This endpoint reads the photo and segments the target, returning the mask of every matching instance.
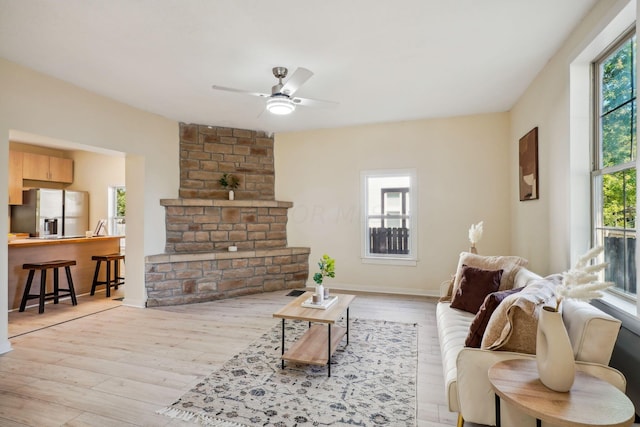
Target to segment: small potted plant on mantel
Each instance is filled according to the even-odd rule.
[[[229,188],[228,199],[230,200],[234,200],[234,191],[239,185],[239,178],[232,174],[224,173],[218,181],[221,186],[226,189]]]

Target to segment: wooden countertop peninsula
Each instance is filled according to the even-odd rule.
[[[28,271],[22,269],[23,263],[48,261],[65,259],[76,260],[77,265],[71,267],[71,271],[76,294],[80,295],[90,292],[96,262],[90,258],[94,255],[105,255],[120,252],[120,240],[125,236],[99,236],[88,238],[84,237],[55,239],[37,238],[29,238],[13,239],[8,242],[8,310],[18,309],[27,279]],[[53,287],[53,272],[47,272],[48,289]],[[60,282],[66,286],[66,278],[64,271],[60,271]],[[35,273],[34,284],[39,282],[39,273]],[[96,298],[104,298],[104,293],[96,294]],[[104,281],[104,266],[101,270],[101,277]],[[32,293],[37,293],[36,288],[32,284]],[[103,290],[104,286],[98,289]]]
[[[125,236],[97,236],[88,238],[84,237],[64,238],[29,238],[15,239],[8,242],[9,247],[16,246],[36,246],[53,245],[75,243],[93,243],[97,241],[111,240],[115,239],[119,240]]]

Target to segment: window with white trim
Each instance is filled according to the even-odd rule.
[[[126,206],[126,190],[124,186],[110,186],[108,191],[109,201],[108,205],[109,213],[108,224],[109,234],[123,236],[126,234],[126,224],[125,220]],[[124,246],[124,237],[121,241],[121,246]]]
[[[417,210],[416,172],[412,169],[406,170],[386,170],[364,171],[361,174],[363,224],[362,235],[363,261],[368,262],[414,265],[417,258],[417,228],[416,224]]]
[[[614,282],[612,291],[623,297],[635,300],[637,295],[636,282],[636,200],[637,196],[636,175],[637,144],[636,137],[636,40],[634,27],[612,46],[594,63],[595,89],[594,115],[595,131],[592,168],[593,238],[595,244],[604,246],[604,261],[610,263],[604,274],[604,280]]]

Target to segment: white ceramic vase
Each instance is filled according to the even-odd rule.
[[[322,284],[318,284],[320,285],[317,285],[315,291],[316,295],[319,295],[319,300],[321,303],[324,299],[324,288]]]
[[[572,347],[563,321],[561,312],[556,311],[554,307],[543,307],[539,315],[536,343],[536,358],[539,375],[541,382],[547,387],[555,391],[562,392],[566,392],[570,390],[573,384],[575,377],[575,362]]]
[[[229,195],[229,200],[234,200],[234,190],[229,190],[228,197]]]

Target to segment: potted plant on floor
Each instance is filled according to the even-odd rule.
[[[239,185],[239,178],[232,174],[224,173],[218,181],[221,186],[226,189],[228,188],[229,190],[228,196],[229,200],[234,200],[234,191]]]

